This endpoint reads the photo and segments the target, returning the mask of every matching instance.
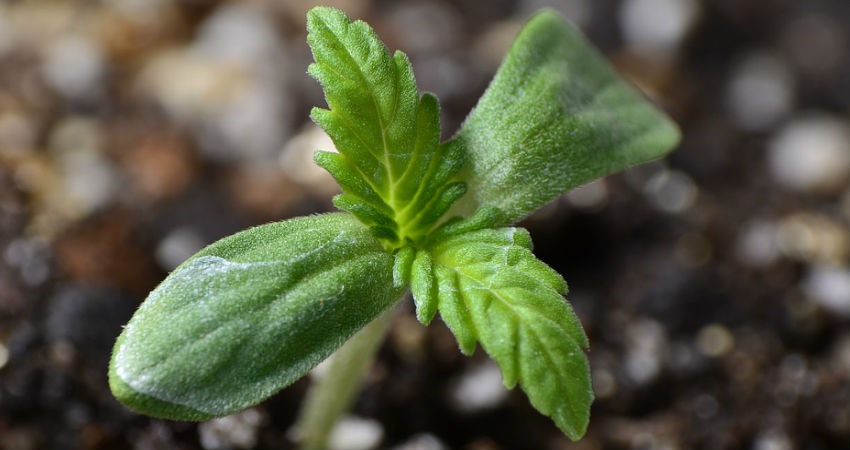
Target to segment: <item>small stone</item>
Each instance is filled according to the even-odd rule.
[[[189,227],[182,227],[172,230],[157,246],[155,254],[156,260],[160,267],[168,271],[171,271],[202,248],[206,242],[200,234],[195,230]]]
[[[19,270],[21,277],[25,283],[31,286],[36,286],[45,282],[50,274],[50,266],[48,261],[49,251],[45,242],[33,239],[20,238],[13,241],[7,247],[4,255],[6,262],[15,267]]]
[[[380,423],[374,420],[362,418],[354,416],[347,416],[338,421],[331,432],[329,437],[327,446],[329,450],[369,450],[377,448],[383,438],[384,432],[383,428]]]
[[[617,392],[618,388],[616,377],[608,370],[604,369],[598,369],[593,371],[592,377],[594,394],[599,399],[611,398]]]
[[[629,378],[640,385],[648,383],[655,379],[662,370],[662,359],[668,344],[667,338],[663,328],[659,323],[651,319],[640,319],[630,324],[626,331],[627,346],[624,364],[624,369]]]
[[[256,409],[252,408],[235,414],[201,423],[198,427],[199,438],[202,447],[207,450],[253,449],[257,445],[259,428],[263,421],[263,415]]]
[[[307,125],[287,142],[280,153],[278,160],[281,169],[285,175],[294,182],[328,196],[335,194],[339,189],[337,183],[327,171],[316,164],[314,160],[314,154],[318,151],[337,152],[335,145],[329,136],[317,125],[311,123]]]
[[[427,356],[427,347],[428,341],[427,328],[420,325],[413,315],[404,314],[396,317],[395,321],[390,333],[390,337],[393,347],[398,355],[406,360],[420,362],[425,360]]]
[[[62,180],[62,187],[55,194],[62,199],[57,199],[56,203],[64,208],[63,214],[73,218],[87,215],[112,203],[118,190],[118,178],[112,163],[103,155],[103,132],[100,126],[95,120],[81,117],[68,117],[55,125],[48,137],[51,156],[56,163],[59,174]]]
[[[663,170],[658,172],[649,179],[644,186],[644,191],[653,205],[661,211],[673,214],[683,213],[691,208],[696,201],[698,194],[698,188],[690,177],[683,172],[674,170]]]
[[[96,41],[82,36],[65,36],[55,41],[47,50],[42,71],[46,82],[56,91],[67,98],[75,100],[92,99],[98,96],[101,92],[105,69],[105,64],[102,52]]]
[[[741,262],[752,267],[761,268],[766,267],[778,260],[781,256],[782,252],[780,247],[778,231],[779,225],[773,221],[757,219],[745,224],[739,232],[736,244],[736,255]]]
[[[850,267],[846,266],[842,267],[823,265],[819,265],[812,268],[802,281],[802,287],[806,297],[813,301],[828,311],[846,317],[850,317]]]
[[[201,149],[208,158],[223,161],[239,160],[266,166],[283,144],[290,130],[293,106],[287,87],[285,65],[273,63],[289,61],[275,25],[261,7],[241,3],[219,8],[202,24],[197,38],[188,46],[159,54],[148,62],[140,77],[140,85],[157,99],[174,119],[189,126],[195,133]]]
[[[709,324],[700,329],[697,335],[696,342],[697,347],[704,355],[712,357],[719,357],[724,355],[731,351],[734,346],[734,337],[730,331],[724,326],[720,324]]]
[[[259,7],[248,4],[240,4],[227,4],[214,10],[213,14],[206,19],[200,27],[199,34],[193,45],[192,51],[199,56],[213,58],[217,60],[233,64],[239,67],[252,67],[258,70],[268,70],[255,66],[260,62],[271,63],[265,59],[274,56],[278,56],[279,49],[279,39],[275,26],[268,15]]]
[[[508,392],[503,383],[500,369],[494,362],[486,362],[471,369],[462,374],[451,393],[452,404],[456,410],[467,413],[472,413],[483,410],[495,408],[507,398]]]
[[[151,421],[150,425],[134,439],[133,450],[155,450],[170,449],[181,450],[185,447],[180,446],[173,433],[164,421]]]
[[[628,0],[623,3],[619,12],[619,21],[621,30],[628,45],[639,51],[663,57],[670,57],[697,17],[699,12],[698,4],[693,0]]]
[[[726,102],[734,117],[743,128],[749,130],[763,130],[775,123],[786,115],[791,110],[794,94],[793,90],[794,80],[791,72],[780,59],[772,55],[758,53],[749,56],[735,67],[726,94]]]
[[[429,433],[422,433],[414,436],[412,438],[398,446],[392,448],[392,450],[448,450],[448,447],[436,437]]]
[[[1,369],[8,363],[9,359],[9,352],[4,342],[0,342],[0,369]]]
[[[753,450],[794,450],[794,447],[789,437],[784,431],[777,429],[765,430],[757,437],[753,446]]]
[[[817,264],[841,264],[850,257],[850,230],[827,216],[811,213],[798,213],[787,216],[780,221],[777,235],[780,248],[785,255],[796,260]]]
[[[776,181],[787,188],[802,192],[813,193],[828,193],[839,192],[850,181],[850,127],[847,122],[831,116],[814,116],[796,119],[786,125],[773,137],[768,146],[768,161],[771,173]]]

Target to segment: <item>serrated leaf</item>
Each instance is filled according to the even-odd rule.
[[[438,303],[436,279],[434,277],[432,260],[428,251],[421,250],[416,252],[411,269],[411,290],[416,308],[416,314],[417,320],[424,325],[428,325],[436,314]]]
[[[329,110],[314,108],[311,116],[331,137],[340,153],[339,157],[317,156],[317,161],[337,179],[348,198],[337,206],[354,214],[376,228],[375,234],[385,240],[393,250],[411,242],[419,242],[440,220],[442,215],[460,191],[455,187],[448,189],[443,186],[462,166],[462,153],[440,146],[439,104],[433,95],[425,94],[420,97],[407,56],[399,51],[391,54],[368,25],[361,21],[351,21],[339,9],[319,7],[308,12],[308,38],[315,60],[308,71],[324,88]],[[441,194],[440,203],[432,204],[433,194]],[[386,220],[376,220],[374,212],[386,215]]]
[[[135,410],[158,417],[182,420],[203,420],[232,413],[258,403],[299,378],[400,297],[402,290],[392,285],[393,258],[359,221],[347,214],[328,214],[269,224],[243,231],[210,245],[178,267],[149,296],[124,329],[115,346],[109,370],[110,387],[117,398]]]
[[[411,272],[416,253],[415,249],[409,246],[405,246],[396,251],[394,256],[393,275],[393,282],[394,286],[401,289],[406,287],[410,281],[411,277]]]
[[[533,256],[527,232],[517,227],[476,231],[458,235],[435,245],[431,251],[435,281],[438,286],[438,306],[440,315],[455,335],[464,353],[472,353],[476,340],[500,366],[505,385],[512,388],[518,381],[534,407],[551,418],[568,437],[576,441],[584,434],[589,420],[589,408],[593,399],[588,362],[583,350],[589,345],[578,319],[562,296],[567,285],[556,272]]]
[[[522,30],[487,90],[452,141],[466,149],[467,165],[460,179],[468,183],[469,193],[455,205],[454,214],[467,216],[481,205],[492,205],[504,211],[503,224],[513,223],[570,189],[602,176],[660,157],[672,149],[680,139],[677,127],[638,92],[621,79],[599,53],[587,42],[578,29],[553,13],[548,11],[536,14]]]

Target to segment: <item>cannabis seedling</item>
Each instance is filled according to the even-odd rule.
[[[109,383],[115,396],[133,409],[153,416],[182,420],[202,420],[229,414],[257,404],[301,377],[411,290],[418,320],[427,325],[438,313],[454,334],[463,353],[471,354],[478,344],[499,364],[506,387],[519,383],[533,405],[573,440],[585,434],[593,395],[585,350],[589,344],[579,321],[563,297],[568,287],[560,275],[533,255],[530,234],[512,224],[569,189],[593,179],[663,155],[678,142],[677,127],[616,75],[575,29],[550,11],[536,14],[523,29],[484,96],[452,139],[441,144],[438,99],[417,89],[409,61],[401,51],[390,54],[366,22],[350,21],[339,9],[315,8],[308,13],[308,38],[315,60],[308,71],[323,86],[329,109],[314,108],[311,116],[331,137],[340,153],[318,152],[314,160],[331,173],[343,189],[333,203],[346,213],[323,214],[263,225],[229,236],[203,249],[172,272],[146,299],[117,340],[109,370]]]

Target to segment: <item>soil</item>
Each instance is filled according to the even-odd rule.
[[[521,223],[531,231],[538,256],[562,273],[571,287],[568,297],[587,329],[596,397],[586,438],[571,443],[516,390],[471,405],[458,399],[489,388],[487,355],[461,356],[450,332],[437,320],[427,329],[416,323],[410,300],[400,306],[394,325],[352,413],[380,430],[379,448],[492,450],[659,449],[847,450],[850,446],[850,170],[850,76],[850,6],[845,2],[608,0],[388,1],[350,0],[335,3],[373,25],[389,46],[409,53],[421,87],[440,96],[447,137],[482,93],[519,25],[538,6],[552,6],[578,23],[621,73],[630,78],[679,123],[685,138],[668,158],[609,177],[560,198]],[[105,370],[114,339],[140,302],[168,271],[200,246],[255,224],[332,209],[333,182],[309,166],[309,154],[324,143],[309,126],[309,108],[324,104],[318,86],[304,74],[310,58],[305,42],[303,13],[311,2],[152,2],[138,10],[118,2],[43,1],[0,4],[0,450],[294,448],[290,430],[310,380],[305,378],[242,416],[203,425],[150,419],[127,410],[109,394]]]

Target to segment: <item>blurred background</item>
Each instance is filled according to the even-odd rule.
[[[451,135],[484,90],[523,21],[539,7],[553,7],[581,27],[615,66],[682,125],[684,141],[668,158],[578,188],[526,220],[539,254],[570,282],[570,299],[591,337],[590,357],[597,399],[586,438],[572,444],[517,391],[504,391],[497,367],[481,353],[463,358],[451,334],[438,320],[426,329],[415,322],[410,302],[404,303],[352,415],[337,430],[334,449],[468,450],[659,449],[847,450],[850,442],[850,4],[844,0],[785,1],[781,0],[341,0],[327,2],[371,23],[389,46],[410,55],[420,87],[440,96],[445,138]],[[305,379],[248,412],[198,425],[155,420],[129,412],[112,398],[106,385],[106,366],[112,343],[133,310],[169,271],[207,243],[252,225],[330,209],[335,183],[311,162],[312,152],[332,145],[306,116],[313,105],[325,105],[319,86],[304,73],[311,58],[305,42],[305,11],[315,3],[302,0],[209,1],[197,0],[0,1],[0,449],[292,449],[290,429],[309,380]]]

